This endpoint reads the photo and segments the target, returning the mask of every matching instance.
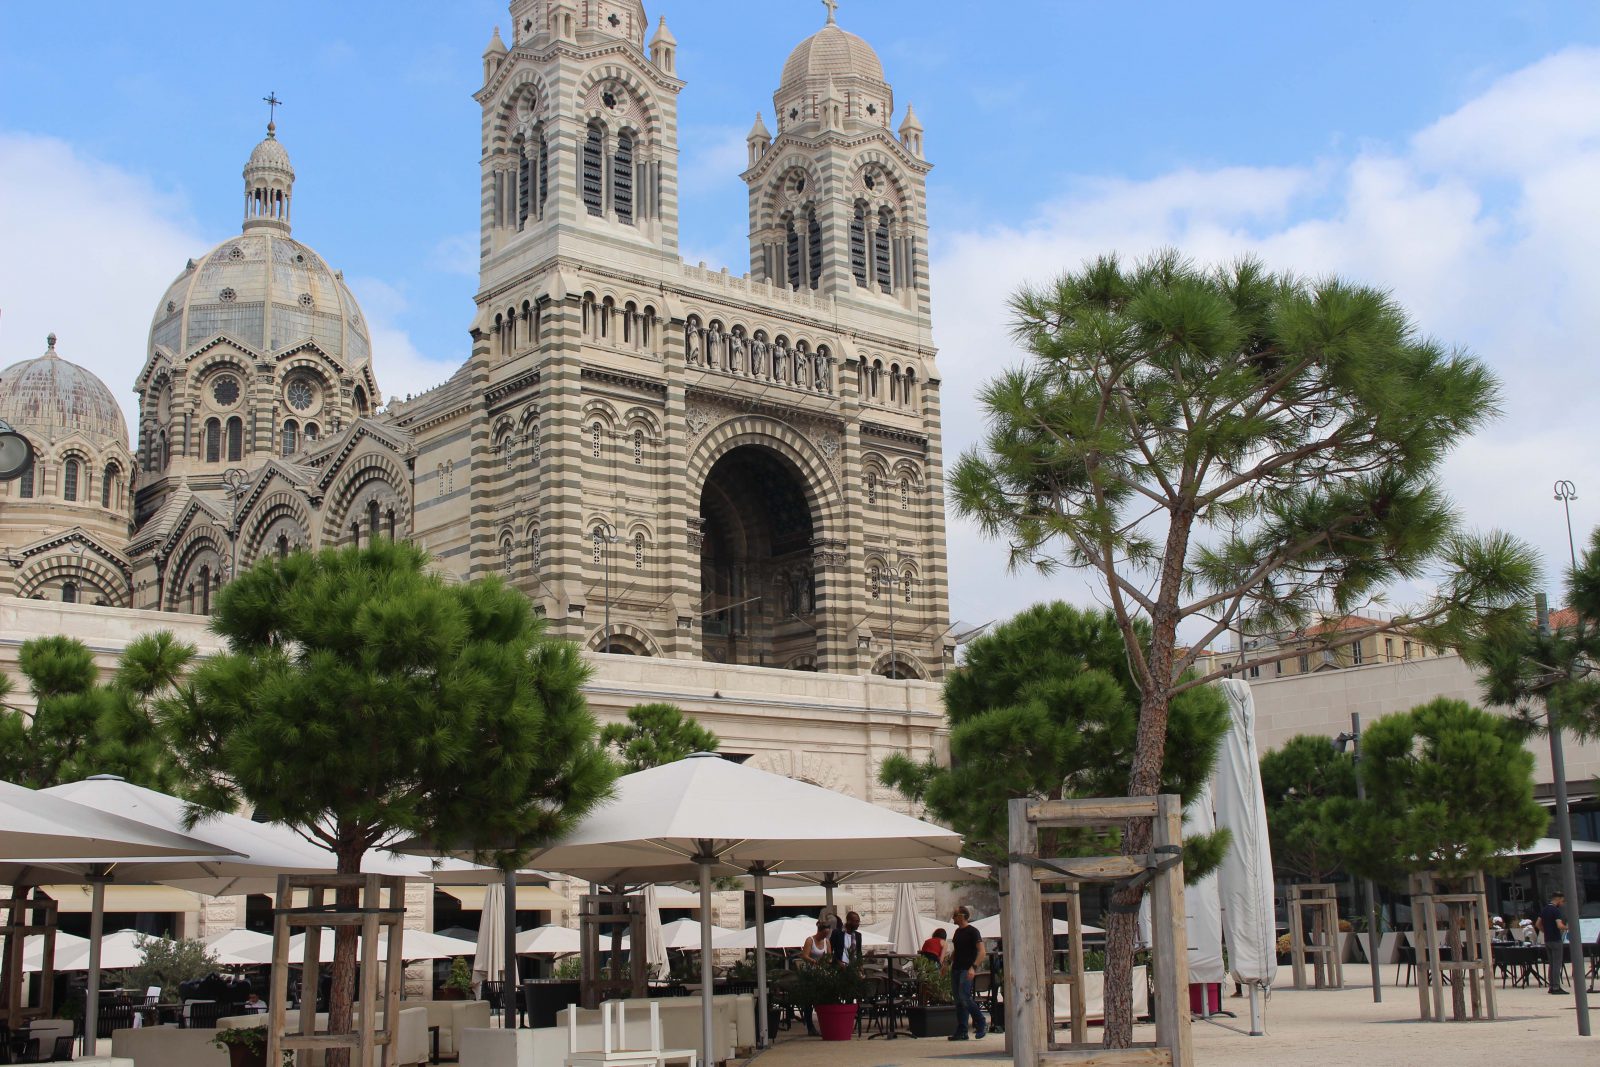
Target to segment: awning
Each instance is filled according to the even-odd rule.
[[[108,913],[171,913],[194,912],[201,910],[200,896],[194,893],[170,887],[110,884],[106,886],[104,910]],[[88,885],[42,885],[42,890],[58,902],[58,909],[60,913],[83,914],[91,912],[91,890]]]
[[[516,905],[518,911],[543,910],[569,910],[572,906],[567,897],[546,886],[518,886]],[[482,910],[487,887],[483,885],[436,885],[436,891],[443,892],[457,899],[464,910]]]

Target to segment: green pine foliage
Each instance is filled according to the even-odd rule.
[[[925,807],[934,818],[964,834],[966,854],[992,863],[1003,863],[1007,852],[1007,801],[1021,796],[1048,799],[1127,796],[1140,701],[1121,634],[1110,612],[1091,612],[1057,602],[1031,607],[968,645],[965,662],[945,681],[943,697],[950,728],[950,766],[894,754],[880,766],[880,781]],[[1170,744],[1160,787],[1191,802],[1210,775],[1229,722],[1225,699],[1212,687],[1187,690],[1172,701]],[[1185,874],[1194,880],[1219,865],[1227,842],[1226,831],[1186,841]],[[1062,832],[1052,843],[1057,855],[1103,852],[1116,844]],[[1135,632],[1148,634],[1142,622]]]
[[[186,692],[168,704],[168,733],[200,806],[230,808],[246,800],[261,817],[288,824],[337,853],[340,871],[356,871],[365,852],[417,836],[504,863],[557,838],[609,792],[616,770],[596,742],[597,725],[580,689],[589,672],[575,646],[545,637],[525,597],[492,578],[452,586],[428,571],[428,556],[410,544],[381,541],[367,548],[340,548],[263,560],[220,592],[211,624],[229,648],[198,667]]]
[[[157,703],[175,689],[194,656],[194,648],[176,641],[169,632],[142,635],[128,646],[111,681],[102,683],[92,653],[80,640],[59,636],[35,638],[23,643],[18,666],[37,704],[32,717],[2,703],[13,683],[0,675],[0,779],[41,789],[101,774],[113,774],[140,785],[163,790],[174,787],[176,768],[168,756],[158,722]]]
[[[626,723],[608,723],[601,731],[601,743],[621,765],[625,773],[631,773],[678,761],[696,752],[715,752],[720,744],[718,737],[672,703],[649,703],[628,708]]]
[[[202,978],[222,970],[222,965],[203,942],[197,939],[170,940],[165,938],[139,936],[134,943],[141,954],[141,963],[123,972],[123,984],[141,993],[151,987],[160,987],[162,1003],[179,1003],[181,983]]]
[[[1402,888],[1407,874],[1432,870],[1448,880],[1477,872],[1503,873],[1516,866],[1516,859],[1503,853],[1529,845],[1548,830],[1549,812],[1534,800],[1534,758],[1524,745],[1525,734],[1515,722],[1456,700],[1441,698],[1403,713],[1388,715],[1366,727],[1362,742],[1367,801],[1353,804],[1339,844],[1353,873]]]
[[[1269,838],[1275,867],[1305,882],[1324,883],[1344,868],[1339,845],[1356,796],[1355,763],[1351,755],[1341,752],[1329,738],[1315,735],[1300,735],[1289,740],[1283,747],[1261,757],[1260,770],[1268,820]]]

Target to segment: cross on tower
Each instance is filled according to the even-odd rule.
[[[839,5],[838,0],[820,0],[828,10],[827,24],[831,25],[836,24],[836,11]]]
[[[269,129],[275,129],[275,110],[277,106],[281,106],[283,102],[281,99],[276,97],[275,91],[271,91],[267,97],[262,98],[262,101],[269,104]]]

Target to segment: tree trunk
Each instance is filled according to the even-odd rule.
[[[334,956],[331,972],[328,1030],[334,1033],[352,1031],[353,1010],[357,972],[358,926],[342,925],[335,929]],[[341,874],[359,874],[363,850],[357,851],[341,848],[338,853],[337,871]],[[359,890],[354,887],[337,889],[336,901],[340,910],[353,910],[361,905]],[[350,1067],[350,1049],[329,1049],[326,1054],[326,1067]],[[307,936],[320,936],[321,930],[307,930]],[[313,992],[313,1009],[315,1005],[315,996]]]

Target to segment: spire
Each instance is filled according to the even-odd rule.
[[[650,60],[655,66],[666,74],[675,76],[675,63],[676,39],[667,26],[665,17],[661,16],[656,30],[650,40]]]
[[[757,111],[754,124],[747,137],[747,144],[749,152],[749,165],[754,166],[767,152],[771,143],[771,136],[764,122],[762,114]]]
[[[905,116],[899,128],[900,140],[907,150],[917,157],[922,159],[923,153],[923,128],[915,113],[914,108],[908,103]]]
[[[245,195],[244,230],[271,229],[288,235],[290,222],[290,207],[294,174],[287,152],[276,138],[274,119],[269,118],[266,136],[253,150],[244,169]],[[269,103],[274,117],[276,107],[283,103],[273,93],[263,100]]]
[[[498,30],[497,24],[493,31],[491,40],[487,46],[484,55],[486,56],[503,55],[507,53],[508,49],[501,37]]]
[[[752,128],[747,139],[753,141],[770,142],[771,138],[770,132],[765,125],[762,113],[758,111]]]

